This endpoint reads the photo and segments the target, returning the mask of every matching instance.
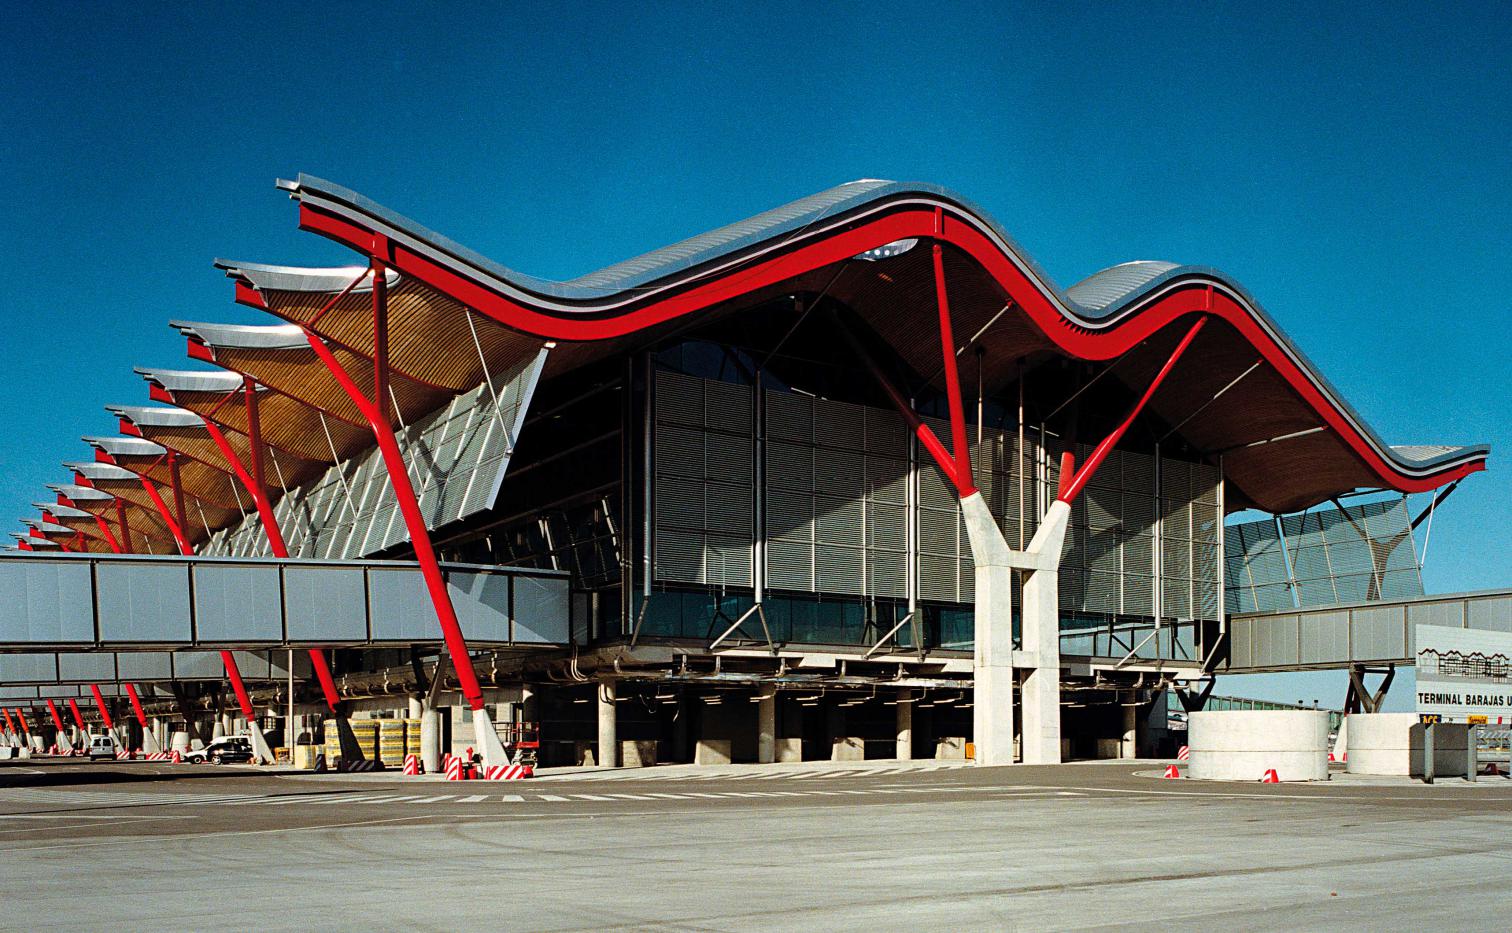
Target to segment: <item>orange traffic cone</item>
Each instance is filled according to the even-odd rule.
[[[1166,779],[1175,779],[1182,778],[1177,766],[1173,764],[1168,766],[1162,777]]]
[[[1336,759],[1334,753],[1328,752],[1327,759],[1328,763],[1335,763]]]
[[[1277,773],[1275,769],[1268,769],[1260,782],[1270,784],[1280,783]]]

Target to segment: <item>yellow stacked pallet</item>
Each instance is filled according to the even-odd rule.
[[[404,721],[406,737],[406,754],[421,755],[421,719],[408,719]]]
[[[370,761],[377,760],[379,752],[378,742],[379,730],[379,720],[357,720],[353,719],[350,723],[355,738],[363,758]]]
[[[324,722],[324,753],[327,765],[332,768],[341,754],[340,738],[338,720],[330,719]]]
[[[406,723],[402,720],[381,720],[379,724],[379,734],[378,757],[385,766],[392,767],[402,766],[406,751]]]

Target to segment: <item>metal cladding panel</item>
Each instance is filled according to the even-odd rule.
[[[471,642],[506,642],[510,640],[510,625],[511,609],[510,600],[511,578],[507,576],[458,572],[449,572],[447,576],[447,587],[465,637]],[[439,633],[431,622],[431,638],[437,638]]]
[[[212,651],[174,651],[172,659],[175,679],[192,679],[219,680],[225,678],[225,669],[220,653]],[[254,676],[247,670],[242,668],[240,654],[234,654],[237,660],[238,668],[244,678]]]
[[[58,665],[59,679],[65,681],[100,682],[102,693],[110,694],[104,682],[117,680],[116,653],[65,653],[58,656]]]
[[[1512,632],[1512,597],[1500,597],[1469,602],[1467,624],[1470,628],[1493,631]]]
[[[239,566],[207,564],[194,567],[193,593],[197,634],[200,641],[225,642],[281,641],[283,637],[283,621],[281,609],[279,570],[278,566],[256,565]]]
[[[522,576],[513,578],[513,641],[520,643],[543,643],[564,644],[569,642],[569,581],[564,578],[555,578]]]
[[[124,652],[116,655],[116,664],[118,676],[124,681],[171,680],[173,676],[171,652]]]
[[[1465,605],[1457,599],[1452,601],[1410,604],[1406,606],[1407,622],[1410,627],[1420,624],[1426,624],[1453,627],[1465,627]],[[1469,627],[1481,627],[1473,625]]]
[[[0,654],[0,684],[10,685],[22,683],[54,683],[58,681],[58,654],[49,652],[42,653]]]
[[[367,636],[366,610],[367,604],[364,571],[360,568],[289,566],[284,571],[284,610],[289,639],[319,642],[328,639],[333,642],[366,640]]]
[[[655,404],[656,414],[654,500],[655,527],[654,572],[657,579],[672,582],[744,586],[753,584],[754,533],[753,464],[753,392],[750,387],[695,377],[664,370],[656,373]]]
[[[1409,656],[1404,606],[1396,605],[1353,610],[1353,659],[1361,661],[1394,659]]]
[[[1228,622],[1229,646],[1229,667],[1234,668],[1247,668],[1253,665],[1252,645],[1254,626],[1253,620],[1246,618],[1234,618]]]
[[[1338,663],[1348,661],[1350,654],[1350,615],[1347,611],[1300,615],[1300,650],[1299,661],[1304,664]]]
[[[186,564],[125,563],[96,565],[96,596],[101,640],[111,642],[186,642],[194,640],[190,621],[189,570]]]
[[[90,583],[90,566],[82,561],[75,563],[29,561],[23,558],[0,559],[0,604],[7,608],[0,615],[0,643],[57,643],[94,641],[94,609],[89,599]]]
[[[368,594],[372,634],[374,640],[409,641],[422,642],[439,640],[440,633],[436,625],[434,610],[427,594],[427,590],[419,569],[387,569],[371,568],[368,572]]]
[[[1298,636],[1298,620],[1296,615],[1283,615],[1267,618],[1256,618],[1251,620],[1253,636],[1251,660],[1255,666],[1294,666],[1298,663],[1299,651]]]

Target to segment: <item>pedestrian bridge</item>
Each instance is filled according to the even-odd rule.
[[[1413,664],[1416,656],[1415,625],[1424,624],[1512,633],[1512,588],[1450,595],[1425,596],[1393,601],[1377,601],[1318,608],[1234,614],[1228,620],[1229,660],[1219,673],[1249,673],[1304,670],[1345,669],[1358,665]]]
[[[257,651],[272,675],[267,655],[272,649],[382,647],[440,644],[441,635],[418,564],[414,562],[77,554],[40,555],[31,553],[0,559],[0,684],[83,682],[114,679],[147,681],[219,676],[218,650]],[[468,646],[489,650],[566,645],[569,640],[569,581],[566,572],[460,564],[441,565]]]

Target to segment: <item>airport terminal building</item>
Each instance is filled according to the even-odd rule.
[[[1116,265],[1062,291],[981,209],[937,186],[854,181],[565,283],[519,274],[346,189],[306,176],[281,185],[297,204],[300,227],[354,250],[352,267],[308,268],[219,260],[239,302],[270,314],[266,326],[214,324],[214,309],[172,323],[193,363],[144,362],[142,398],[111,401],[101,431],[70,457],[0,569],[0,590],[14,610],[0,623],[0,703],[67,731],[58,703],[160,732],[203,733],[235,709],[286,744],[328,718],[416,718],[428,751],[475,746],[491,761],[526,722],[537,727],[543,764],[972,756],[989,765],[1168,752],[1167,691],[1200,705],[1215,672],[1405,663],[1423,591],[1413,531],[1462,479],[1486,466],[1487,446],[1391,446],[1379,438],[1240,285],[1213,269],[1144,260]],[[1464,626],[1512,624],[1512,596],[1460,601]],[[1398,615],[1382,619],[1346,608],[1391,603]],[[1310,607],[1345,607],[1311,624]]]

